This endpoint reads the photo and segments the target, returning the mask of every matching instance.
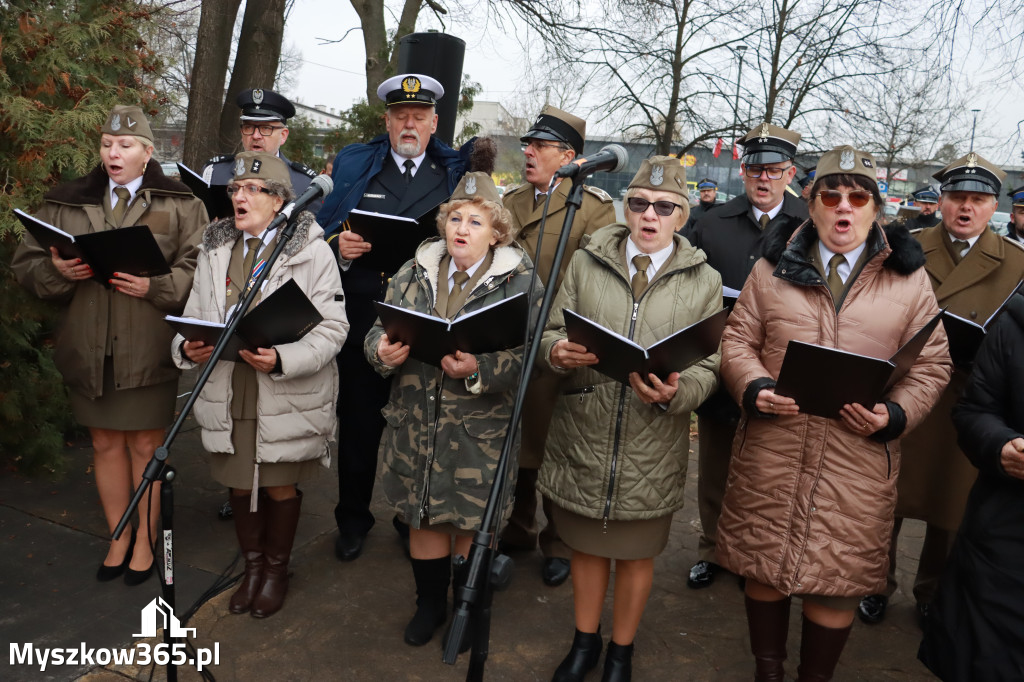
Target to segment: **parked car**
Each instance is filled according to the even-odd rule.
[[[989,227],[996,233],[1004,236],[1009,234],[1009,224],[1011,216],[1008,212],[996,211],[989,222]]]
[[[175,179],[180,179],[180,174],[176,163],[172,162],[160,162],[161,169],[166,176]]]

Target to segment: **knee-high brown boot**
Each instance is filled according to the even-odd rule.
[[[263,574],[263,580],[251,606],[250,613],[253,617],[261,618],[269,616],[276,612],[282,607],[288,588],[288,567],[300,513],[302,497],[301,491],[297,491],[297,496],[277,502],[268,496],[265,500],[265,532],[263,552],[265,563]]]
[[[264,565],[263,546],[265,520],[264,522],[266,500],[265,496],[260,500],[257,512],[249,512],[251,495],[237,495],[232,494],[229,498],[234,511],[233,518],[238,542],[245,563],[243,576],[239,587],[231,597],[229,603],[229,612],[241,615],[249,610],[262,581]]]
[[[752,653],[755,658],[755,682],[782,682],[784,678],[784,669],[783,664],[787,657],[786,648],[791,600],[789,597],[776,601],[762,601],[746,596],[745,602]]]
[[[842,628],[831,628],[816,624],[804,615],[800,654],[801,659],[798,669],[798,682],[826,682],[832,679],[836,666],[853,625]]]

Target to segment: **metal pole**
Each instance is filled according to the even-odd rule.
[[[743,56],[748,46],[740,45],[732,50],[737,57],[739,62],[737,75],[736,92],[734,103],[734,134],[730,150],[730,160],[732,156],[740,130],[739,120],[740,120],[738,107],[742,74],[743,60]],[[742,182],[740,189],[742,192]]]
[[[973,151],[974,145],[977,116],[981,109],[972,109],[973,115],[972,132],[971,134],[970,147],[969,151]]]

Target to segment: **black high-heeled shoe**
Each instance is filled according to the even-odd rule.
[[[96,579],[101,582],[106,582],[111,581],[122,575],[127,568],[131,559],[136,539],[136,531],[133,527],[131,535],[130,543],[122,563],[116,566],[108,566],[102,563],[99,567],[96,574]]]
[[[148,568],[141,571],[137,571],[130,568],[127,561],[124,577],[124,581],[127,586],[137,586],[147,581],[153,572],[156,558],[155,554]],[[127,558],[130,560],[130,556]]]

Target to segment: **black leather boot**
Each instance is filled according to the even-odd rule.
[[[447,556],[436,559],[411,559],[417,594],[416,604],[417,611],[405,629],[404,640],[407,644],[414,646],[422,646],[430,641],[434,633],[446,620],[447,598],[451,572],[451,559]]]
[[[755,682],[781,682],[785,679],[783,664],[787,657],[786,647],[791,601],[789,597],[776,601],[762,601],[746,596],[745,602],[751,646],[751,650],[755,658]]]
[[[633,643],[626,645],[620,645],[611,640],[606,653],[602,682],[629,682],[631,678],[631,663],[634,647]]]
[[[603,643],[600,633],[600,626],[595,633],[583,633],[576,629],[571,649],[568,654],[556,669],[551,682],[581,682],[587,673],[595,667],[599,661]]]
[[[257,618],[263,618],[274,614],[283,606],[289,583],[288,569],[302,503],[302,492],[298,491],[296,496],[285,500],[278,501],[266,496],[260,503],[264,506],[265,530],[263,551],[264,561],[263,578],[258,591],[251,603],[250,615]]]
[[[238,588],[231,597],[229,603],[229,611],[234,614],[240,614],[248,612],[263,580],[264,559],[263,550],[266,496],[259,498],[258,511],[250,512],[251,495],[237,496],[232,494],[229,499],[233,509],[233,518],[236,534],[245,564],[243,577]]]
[[[836,665],[851,631],[853,625],[842,628],[829,628],[811,621],[804,615],[800,654],[801,660],[798,669],[798,682],[826,682],[832,679]]]

